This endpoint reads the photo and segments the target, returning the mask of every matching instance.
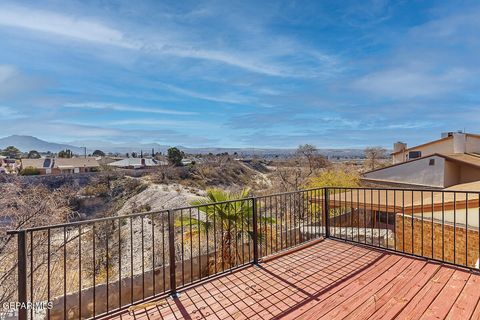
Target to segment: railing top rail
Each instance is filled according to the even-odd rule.
[[[319,188],[314,188],[302,189],[294,191],[290,191],[286,192],[276,193],[272,194],[255,196],[254,198],[258,198],[256,199],[263,198],[272,197],[285,195],[297,193],[303,193],[311,191],[316,191],[321,190],[328,189],[328,187],[317,187]]]
[[[168,213],[168,211],[176,211],[194,209],[198,209],[204,207],[215,205],[220,205],[225,204],[245,201],[254,199],[251,197],[246,198],[242,198],[238,199],[207,203],[191,206],[180,207],[168,209],[150,211],[125,215],[108,217],[91,219],[78,221],[67,223],[55,224],[22,229],[14,230],[8,230],[7,233],[8,235],[12,234],[16,234],[22,232],[26,232],[39,231],[51,229],[72,227],[82,225],[87,225],[102,222],[132,218],[143,217],[160,214]]]
[[[224,201],[218,202],[214,202],[191,206],[187,206],[168,209],[151,211],[126,215],[100,218],[64,223],[49,225],[13,230],[8,230],[6,234],[10,235],[17,234],[21,232],[29,232],[60,228],[64,228],[73,227],[81,225],[87,225],[102,222],[132,218],[143,217],[165,213],[169,211],[175,211],[197,209],[208,206],[225,204],[239,202],[256,199],[261,199],[278,196],[300,193],[304,193],[312,191],[327,190],[360,190],[383,191],[418,192],[452,193],[461,194],[480,194],[480,191],[458,190],[430,189],[390,188],[364,187],[340,187],[324,187],[304,189],[293,191],[272,194]]]
[[[385,191],[397,191],[420,192],[425,192],[446,193],[469,194],[480,194],[480,190],[457,190],[435,189],[428,189],[420,188],[416,189],[410,188],[389,188],[367,187],[326,187],[326,189],[339,190],[362,190]]]

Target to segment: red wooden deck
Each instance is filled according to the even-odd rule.
[[[309,247],[262,263],[260,267],[248,267],[191,288],[181,293],[178,299],[166,298],[152,302],[147,306],[126,312],[114,318],[118,319],[270,319],[274,318],[295,319],[480,319],[480,276],[464,270],[414,258],[332,240],[326,240]]]

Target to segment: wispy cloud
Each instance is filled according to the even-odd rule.
[[[4,65],[0,64],[0,99],[12,96],[20,92],[30,94],[37,89],[42,87],[43,83],[41,80],[34,77],[27,76],[19,71],[15,66],[9,65]]]
[[[233,50],[212,48],[208,42],[202,43],[176,28],[164,27],[157,32],[135,37],[133,32],[126,32],[108,23],[91,18],[86,18],[79,15],[75,16],[57,12],[24,7],[16,5],[0,5],[0,26],[25,29],[34,32],[45,33],[77,40],[106,45],[154,54],[172,56],[179,58],[203,60],[226,65],[252,72],[277,77],[310,77],[318,75],[311,67],[307,65],[292,68],[289,64],[283,64],[277,61],[275,57],[285,55],[292,45],[283,40],[281,48],[276,46],[266,55],[261,47],[255,50],[237,48]],[[300,47],[289,55],[296,54],[308,55],[323,66],[321,73],[325,72],[327,66],[331,66],[333,58],[323,53],[296,45]],[[266,36],[263,41],[269,40]],[[274,44],[270,40],[270,45]]]
[[[139,45],[131,42],[125,38],[123,33],[102,23],[79,17],[70,16],[54,12],[10,5],[4,5],[0,7],[0,25],[10,27],[21,28],[39,32],[48,33],[80,40],[118,46],[133,49],[137,49]]]
[[[152,119],[122,119],[124,120],[109,121],[103,124],[110,126],[130,126],[134,125],[145,126],[160,126],[171,127],[180,128],[178,127],[187,128],[195,128],[204,127],[206,124],[200,121],[176,120]]]
[[[460,69],[454,69],[441,72],[435,71],[425,71],[410,69],[395,69],[382,71],[366,75],[352,84],[354,88],[369,92],[378,95],[395,98],[400,97],[435,96],[444,95],[450,92],[457,90],[461,84],[469,80],[473,76],[468,70]]]
[[[6,120],[17,119],[25,117],[24,115],[23,115],[13,108],[4,106],[0,106],[0,119],[2,120]]]
[[[165,88],[170,91],[180,95],[183,95],[204,100],[224,103],[235,104],[251,104],[254,100],[254,98],[238,94],[221,94],[223,93],[215,94],[208,94],[195,91],[183,88],[168,84],[161,84],[161,87]]]
[[[126,112],[141,113],[163,114],[172,115],[193,115],[197,114],[196,112],[186,111],[179,111],[170,109],[166,109],[159,107],[148,107],[127,105],[111,103],[95,102],[86,102],[84,103],[68,103],[63,105],[64,107],[69,108],[86,109],[109,110]]]
[[[399,139],[408,139],[409,143],[437,136],[439,131],[467,128],[478,129],[476,112],[479,104],[480,64],[478,57],[480,42],[478,35],[480,7],[473,1],[454,3],[427,1],[413,2],[384,0],[331,2],[284,2],[247,0],[228,4],[217,1],[182,3],[152,1],[141,4],[123,1],[101,5],[95,2],[68,2],[61,6],[56,2],[15,2],[7,0],[0,4],[0,94],[0,127],[2,132],[35,134],[41,132],[67,139],[101,136],[114,141],[133,140],[137,137],[174,143],[192,144],[213,141],[226,146],[273,145],[293,147],[297,144],[309,142],[320,146],[385,145]],[[29,118],[15,119],[20,114]]]
[[[51,121],[37,122],[33,121],[27,122],[23,119],[19,120],[13,120],[2,124],[2,130],[6,130],[6,132],[14,132],[17,134],[31,135],[48,140],[60,142],[71,142],[73,137],[76,139],[88,139],[103,140],[113,142],[130,142],[134,143],[143,142],[147,143],[153,141],[170,145],[176,145],[181,144],[187,146],[204,145],[211,145],[217,143],[217,139],[210,138],[184,133],[178,130],[161,128],[154,129],[142,128],[124,129],[101,126],[81,124],[67,121]],[[69,132],[76,132],[70,136]]]

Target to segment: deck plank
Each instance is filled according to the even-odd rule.
[[[392,255],[380,261],[367,272],[356,278],[345,286],[333,294],[327,293],[328,297],[326,298],[319,296],[320,301],[314,301],[317,303],[311,303],[309,310],[303,310],[300,308],[298,313],[294,313],[289,316],[294,316],[299,319],[318,319],[341,302],[345,300],[371,282],[371,280],[376,278],[385,272],[399,261],[401,257],[396,255]]]
[[[342,319],[347,316],[358,307],[368,300],[375,300],[377,297],[377,291],[391,283],[401,272],[412,264],[412,260],[407,258],[399,258],[401,259],[384,272],[380,274],[376,278],[370,279],[368,283],[346,300],[338,304],[328,312],[323,315],[320,319]]]
[[[405,307],[395,319],[401,320],[404,319],[419,319],[441,291],[445,285],[451,277],[456,269],[443,267],[436,273],[434,277],[430,279],[428,283],[411,299]]]
[[[471,316],[470,319],[472,320],[476,320],[480,319],[480,301],[478,301],[474,311]]]
[[[465,319],[469,319],[472,315],[475,309],[476,305],[480,299],[480,275],[472,274],[469,279],[460,295],[448,314],[446,318],[448,320]],[[477,319],[480,318],[480,315],[477,315]]]
[[[409,288],[415,286],[416,276],[424,276],[420,271],[428,264],[424,261],[416,260],[413,260],[411,264],[397,275],[386,285],[380,288],[376,293],[361,304],[356,306],[348,315],[349,318],[354,319],[368,319],[378,310],[388,302],[393,297],[397,297],[405,288]]]
[[[392,319],[409,303],[424,286],[437,272],[441,267],[437,264],[428,263],[416,276],[411,279],[406,279],[407,284],[399,291],[394,294],[388,301],[371,315],[369,319],[373,320]]]
[[[130,313],[125,312],[109,319],[139,320],[161,319],[321,319],[420,319],[422,316],[427,319],[443,318],[454,319],[480,319],[480,289],[480,276],[472,274],[464,270],[376,249],[335,240],[326,240],[321,242],[261,263],[259,267],[249,267],[231,272],[181,291],[179,299],[165,298],[148,303],[143,307],[139,304]]]
[[[428,320],[429,319],[444,319],[447,315],[454,304],[456,300],[462,291],[470,276],[470,274],[462,270],[456,270],[455,272],[443,288],[436,298],[427,309],[424,313],[420,319]]]

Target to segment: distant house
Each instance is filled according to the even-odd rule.
[[[16,159],[11,159],[7,157],[3,156],[0,156],[0,174],[11,173],[16,174],[17,170],[17,164]]]
[[[37,169],[41,175],[50,174],[60,174],[79,173],[90,172],[98,170],[100,166],[98,162],[95,158],[44,158],[42,159],[21,159],[21,165],[22,169],[32,167]]]
[[[105,156],[103,157],[96,157],[96,158],[100,165],[108,165],[108,164],[122,160],[124,158],[119,157]]]
[[[195,160],[187,159],[182,159],[181,162],[181,164],[185,166],[185,165],[189,165],[195,162],[193,161]]]
[[[143,158],[128,158],[117,161],[108,164],[108,166],[117,167],[115,168],[134,169],[142,169],[151,167],[155,167],[164,165],[168,165],[168,163],[164,161],[160,161],[155,159]]]
[[[363,181],[383,185],[408,185],[420,187],[445,188],[460,184],[472,182],[480,180],[480,135],[464,133],[451,132],[442,134],[442,139],[429,142],[424,144],[409,148],[404,143],[398,142],[394,144],[393,161],[393,165],[364,173],[362,179]]]

